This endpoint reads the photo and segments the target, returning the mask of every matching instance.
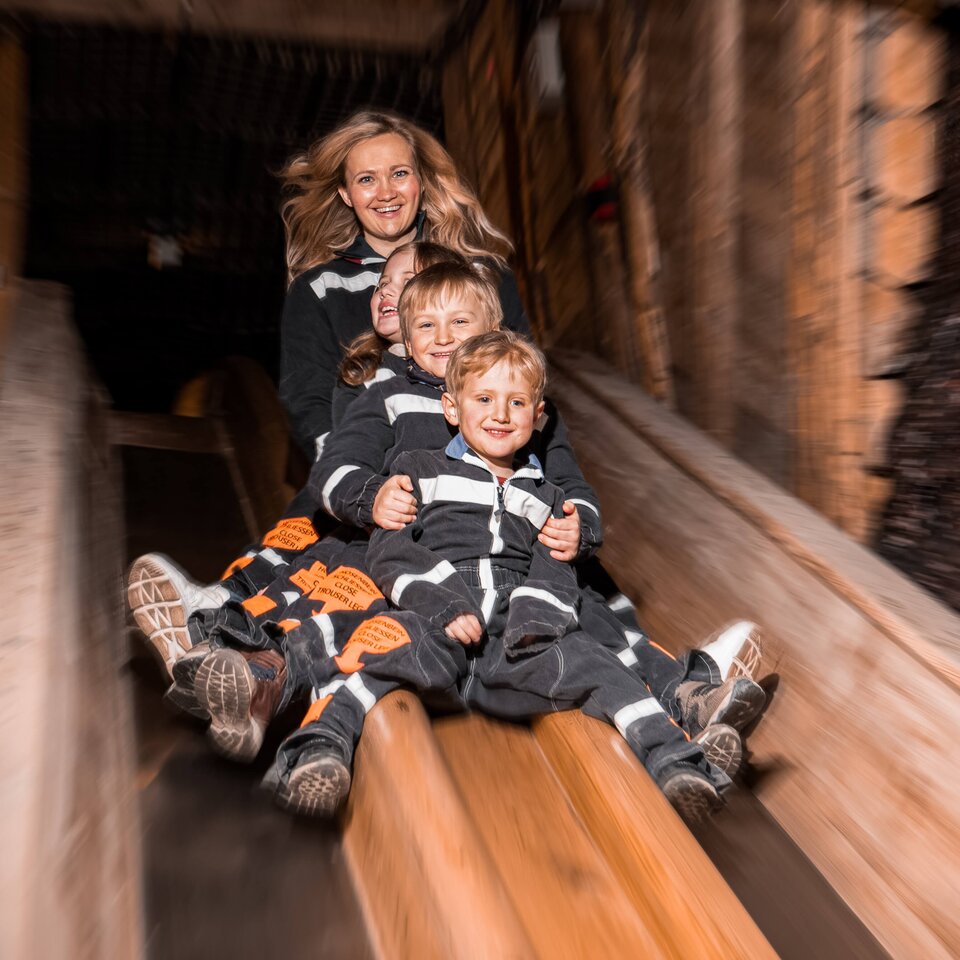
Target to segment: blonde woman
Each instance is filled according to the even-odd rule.
[[[280,396],[290,416],[294,437],[311,459],[315,458],[331,425],[331,399],[344,346],[369,328],[369,298],[386,258],[394,249],[416,238],[433,241],[471,259],[484,259],[501,271],[500,293],[506,327],[526,333],[530,332],[506,258],[511,249],[510,241],[489,222],[472,190],[460,176],[451,157],[433,136],[405,119],[386,113],[360,112],[289,162],[283,172],[286,195],[282,210],[286,232],[289,287],[282,318]]]

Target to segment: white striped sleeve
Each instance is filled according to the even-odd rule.
[[[345,465],[336,469],[327,481],[322,490],[322,501],[325,508],[330,513],[335,515],[335,511],[332,509],[330,498],[336,488],[343,479],[350,473],[361,469],[355,465]]]

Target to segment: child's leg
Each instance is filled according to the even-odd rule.
[[[710,723],[728,724],[742,730],[757,714],[765,701],[762,689],[740,670],[734,668],[735,663],[759,662],[759,632],[755,625],[743,621],[728,628],[712,642],[712,650],[720,659],[719,663],[704,651],[695,649],[678,658],[650,640],[642,631],[624,628],[620,619],[592,594],[584,591],[580,613],[580,628],[603,647],[614,653],[621,662],[639,676],[672,718],[681,722],[688,732],[699,736]],[[731,673],[730,680],[723,679],[725,673]]]
[[[699,783],[700,806],[713,807],[721,805],[718,790],[730,785],[729,777],[706,761],[701,745],[690,740],[636,676],[611,653],[581,631],[564,636],[556,645],[532,656],[508,661],[494,645],[477,672],[472,692],[468,692],[468,703],[497,715],[516,718],[534,713],[580,706],[586,713],[614,724],[657,783],[666,791],[666,784],[680,772],[688,775],[682,780],[684,812],[689,814],[691,783]]]
[[[279,576],[298,555],[318,541],[317,525],[321,523],[326,530],[325,515],[315,515],[316,507],[308,491],[302,490],[289,505],[282,518],[257,544],[250,547],[230,565],[219,582],[209,585],[197,583],[169,558],[161,554],[147,554],[135,560],[128,577],[128,602],[137,624],[161,659],[169,675],[174,664],[199,639],[190,628],[191,617],[201,619],[230,599],[241,601],[255,594]]]
[[[397,611],[367,619],[355,614],[320,615],[314,619],[325,655],[318,655],[317,644],[302,628],[291,632],[287,639],[287,659],[296,685],[311,684],[313,701],[299,730],[284,741],[264,782],[274,790],[278,804],[294,812],[322,816],[331,816],[348,793],[350,781],[349,769],[366,713],[389,692],[406,685],[451,709],[462,706],[456,682],[464,670],[466,659],[463,649],[415,614]]]

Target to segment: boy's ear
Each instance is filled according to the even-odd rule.
[[[459,415],[455,399],[449,393],[444,392],[441,399],[444,416],[449,423],[454,426],[459,426]]]
[[[545,401],[541,400],[536,407],[534,413],[533,419],[535,424],[540,418],[543,414],[545,407]]]
[[[353,206],[348,193],[344,186],[339,186],[338,191],[343,201],[348,207],[352,208]]]

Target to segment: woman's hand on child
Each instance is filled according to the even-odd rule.
[[[374,502],[372,511],[374,523],[381,528],[391,530],[399,530],[416,518],[417,501],[412,492],[414,488],[410,477],[405,475],[395,475],[387,479],[378,492]]]
[[[549,549],[553,558],[560,561],[569,562],[575,559],[579,551],[581,532],[581,521],[575,504],[570,501],[563,503],[564,517],[560,518],[551,517],[543,526],[539,535],[539,541]]]
[[[446,635],[450,638],[459,642],[464,645],[478,644],[482,640],[483,631],[478,618],[472,614],[463,614],[450,621],[444,628]]]

